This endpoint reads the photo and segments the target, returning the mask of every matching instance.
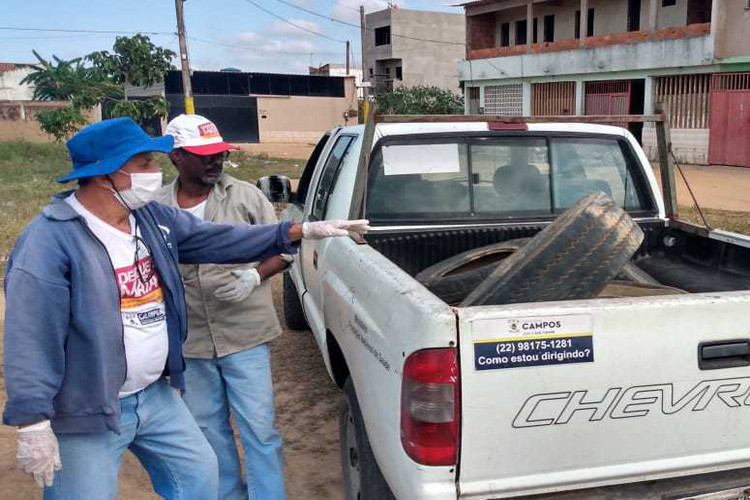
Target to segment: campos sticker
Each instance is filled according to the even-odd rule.
[[[472,324],[475,370],[503,369],[533,366],[594,362],[594,354],[592,322],[590,315],[569,315],[565,316],[512,318],[499,320],[478,320]]]

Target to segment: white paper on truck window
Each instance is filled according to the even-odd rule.
[[[385,176],[416,174],[434,174],[457,173],[461,171],[459,160],[459,144],[402,145],[384,146],[382,150]]]

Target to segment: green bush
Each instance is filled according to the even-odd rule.
[[[433,86],[417,86],[413,87],[399,87],[390,92],[375,97],[378,112],[385,114],[405,115],[422,114],[430,115],[458,114],[464,114],[464,98],[450,91]]]

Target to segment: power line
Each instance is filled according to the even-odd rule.
[[[346,41],[334,38],[305,27],[294,23],[275,13],[263,7],[254,1],[252,0],[245,0],[246,3],[253,5],[260,10],[282,21],[287,24],[296,28],[329,40],[341,43],[346,43]]]
[[[361,29],[362,27],[356,24],[341,20],[297,5],[291,2],[284,0],[277,0],[278,2],[301,11],[303,11],[311,15],[354,28]],[[396,34],[392,32],[390,36],[400,38],[431,43],[450,45],[465,46],[465,43],[461,42],[453,42],[445,40],[439,40],[414,37],[406,35]],[[363,27],[368,31],[375,31],[375,28]]]

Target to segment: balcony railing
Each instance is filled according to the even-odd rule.
[[[680,27],[657,29],[653,31],[636,31],[587,37],[583,39],[570,39],[553,42],[532,44],[530,48],[526,45],[520,45],[505,47],[478,48],[468,50],[467,59],[472,60],[516,56],[529,53],[534,54],[596,48],[617,45],[643,43],[651,41],[657,41],[672,40],[705,36],[711,34],[711,23],[695,24]]]

